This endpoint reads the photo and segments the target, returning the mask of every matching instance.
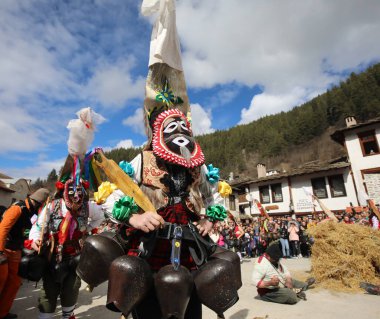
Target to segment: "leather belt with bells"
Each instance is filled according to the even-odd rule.
[[[174,270],[178,270],[180,266],[181,245],[181,244],[183,233],[182,227],[176,224],[173,233],[172,245],[171,256],[171,264],[173,265],[174,269]]]

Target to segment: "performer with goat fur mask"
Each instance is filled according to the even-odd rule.
[[[200,146],[193,137],[190,108],[182,66],[179,44],[175,22],[175,0],[144,0],[141,11],[146,15],[159,11],[152,35],[149,66],[144,104],[144,118],[148,140],[141,154],[130,162],[123,161],[118,164],[134,181],[151,201],[156,211],[140,212],[132,197],[127,196],[107,182],[99,186],[98,200],[112,220],[122,226],[122,230],[114,237],[101,235],[91,236],[84,245],[77,272],[92,287],[108,280],[107,308],[113,311],[122,312],[126,318],[131,313],[133,318],[158,319],[165,318],[190,319],[202,319],[202,303],[213,310],[222,318],[224,312],[238,301],[237,291],[241,286],[240,259],[235,253],[219,248],[210,240],[208,233],[216,222],[224,220],[227,216],[222,197],[230,195],[231,189],[226,183],[219,182],[219,170],[211,165],[206,166],[204,156]],[[206,212],[203,219],[200,214],[203,206]],[[85,268],[89,264],[93,265],[91,271]],[[108,253],[112,247],[113,254]],[[94,269],[97,275],[93,277]]]

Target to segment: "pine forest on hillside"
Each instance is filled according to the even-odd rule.
[[[290,111],[264,117],[245,125],[240,125],[224,131],[220,131],[196,137],[205,154],[206,161],[221,169],[222,177],[227,177],[230,172],[242,176],[246,175],[255,176],[255,165],[259,162],[266,163],[268,167],[286,169],[298,166],[302,163],[318,159],[326,160],[345,155],[342,147],[330,139],[330,134],[337,128],[344,126],[344,118],[349,115],[354,115],[360,123],[380,115],[380,64],[376,64],[360,74],[352,73],[348,79],[325,93],[300,106],[295,107]],[[110,151],[107,155],[117,161],[124,159],[130,160],[140,151],[136,149],[118,149]]]

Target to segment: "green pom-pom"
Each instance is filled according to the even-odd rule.
[[[129,196],[124,196],[124,197],[117,201],[114,205],[112,213],[114,219],[118,220],[116,221],[124,222],[124,223],[128,222],[131,215],[137,212],[138,211],[138,207],[135,203],[133,198]]]
[[[24,232],[24,237],[28,238],[29,237],[30,229],[25,229]]]
[[[217,204],[219,205],[213,205],[208,207],[206,211],[206,215],[208,219],[212,222],[218,221],[222,221],[227,218],[227,212],[224,206]]]

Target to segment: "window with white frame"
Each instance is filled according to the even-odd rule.
[[[343,175],[333,175],[335,176],[330,176],[328,177],[331,195],[331,197],[342,197],[346,196],[346,191],[344,182]]]
[[[283,197],[281,183],[277,183],[279,184],[273,184],[269,187],[271,187],[272,194],[272,198],[273,202],[283,202]]]
[[[375,155],[380,153],[379,146],[376,138],[375,131],[371,131],[363,132],[358,134],[363,155],[364,156]]]
[[[315,178],[311,179],[311,182],[313,190],[313,194],[319,198],[321,199],[326,198],[328,198],[325,179],[324,177],[319,177],[321,178]]]
[[[260,202],[264,204],[270,203],[270,197],[269,186],[260,186],[259,188],[260,198]]]

